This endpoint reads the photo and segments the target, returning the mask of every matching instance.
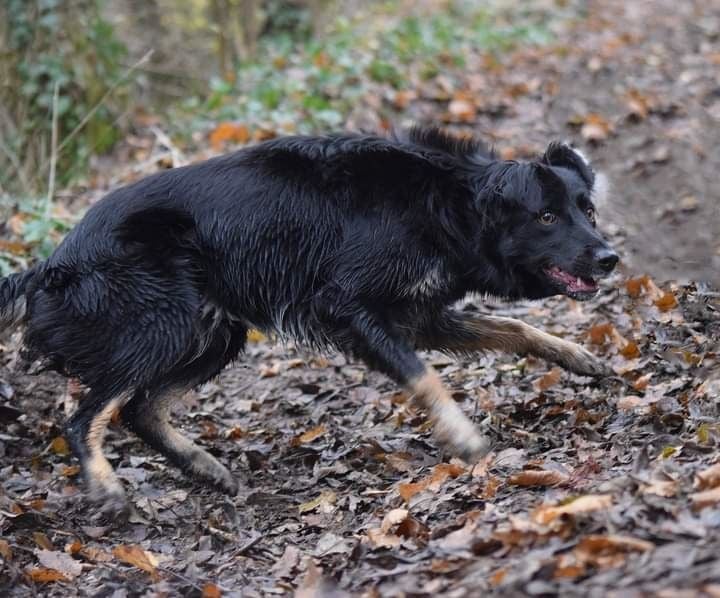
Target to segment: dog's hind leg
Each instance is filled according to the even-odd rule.
[[[235,496],[238,491],[238,483],[226,467],[206,451],[176,430],[169,422],[171,404],[185,393],[183,389],[173,389],[155,392],[137,391],[130,401],[121,409],[121,416],[125,424],[145,442],[163,455],[172,463],[189,475],[201,481],[209,483],[226,493]]]
[[[422,330],[417,339],[418,348],[439,350],[454,353],[469,353],[487,351],[500,351],[524,355],[529,354],[557,363],[575,373],[583,375],[605,375],[610,372],[604,362],[584,348],[577,344],[554,336],[516,319],[491,316],[466,314],[448,310]]]
[[[123,488],[112,467],[103,453],[102,446],[107,426],[115,410],[121,407],[127,399],[127,394],[109,396],[92,391],[83,399],[79,407],[67,423],[65,431],[74,454],[80,461],[82,473],[88,487],[90,499],[100,505],[101,513],[110,517],[125,517],[129,512],[129,505]]]
[[[341,346],[361,358],[370,366],[386,374],[405,387],[415,400],[427,413],[433,425],[433,433],[439,442],[452,452],[470,461],[476,460],[488,452],[490,448],[489,440],[482,435],[444,388],[438,376],[433,370],[426,367],[406,341],[389,331],[371,314],[367,312],[355,315],[352,322],[353,342],[341,343]]]

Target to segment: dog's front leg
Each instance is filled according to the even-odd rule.
[[[386,374],[405,387],[415,400],[427,413],[433,424],[433,433],[437,440],[452,452],[472,463],[489,451],[490,443],[478,430],[444,388],[437,374],[432,370],[426,367],[406,341],[397,337],[385,329],[371,314],[362,313],[355,316],[352,323],[354,341],[347,348],[370,366]]]
[[[516,319],[492,316],[467,314],[448,310],[439,318],[427,324],[419,334],[417,340],[418,348],[438,350],[453,353],[471,353],[487,351],[499,351],[524,355],[529,354],[557,363],[571,371],[583,375],[607,375],[611,372],[604,362],[578,344],[554,336]]]

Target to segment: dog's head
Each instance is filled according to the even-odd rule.
[[[553,143],[538,161],[527,163],[499,163],[495,174],[484,182],[484,195],[479,201],[490,235],[484,238],[495,247],[484,247],[483,252],[493,254],[506,275],[503,289],[508,296],[535,299],[560,294],[583,300],[591,298],[598,291],[598,279],[610,274],[618,262],[618,256],[596,228],[596,210],[606,192],[605,176],[595,174],[584,155],[566,144]]]

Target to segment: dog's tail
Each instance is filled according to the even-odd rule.
[[[28,284],[37,273],[38,267],[36,266],[25,271],[11,274],[7,277],[0,279],[0,331],[17,324],[22,320],[25,315],[27,304],[25,295],[26,289]]]

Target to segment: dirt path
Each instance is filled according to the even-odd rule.
[[[244,487],[234,500],[191,483],[115,424],[108,437],[109,454],[138,508],[131,524],[119,530],[93,521],[79,497],[77,470],[60,436],[60,423],[79,397],[66,395],[64,380],[53,375],[26,376],[11,369],[17,345],[5,338],[0,396],[0,594],[68,596],[205,595],[255,596],[284,595],[301,586],[305,596],[380,595],[612,595],[720,595],[720,474],[716,455],[720,441],[720,297],[704,285],[658,288],[648,279],[627,283],[618,276],[591,302],[581,305],[561,298],[533,305],[478,306],[483,310],[515,317],[587,345],[607,358],[618,377],[598,382],[565,373],[539,361],[499,355],[458,362],[437,354],[426,355],[462,406],[495,441],[494,453],[475,467],[439,455],[420,416],[389,381],[335,355],[321,357],[262,341],[251,343],[245,359],[190,397],[191,409],[176,417],[184,430],[229,465]],[[593,153],[612,177],[617,191],[607,214],[632,258],[631,267],[663,276],[712,277],[717,270],[718,190],[712,183],[720,165],[715,133],[720,102],[718,74],[718,13],[710,14],[710,2],[618,2],[588,3],[589,13],[559,37],[552,49],[517,52],[499,69],[467,84],[503,91],[471,125],[494,136],[502,152],[535,150],[560,132],[597,140]],[[627,101],[628,90],[637,89],[634,107]]]

